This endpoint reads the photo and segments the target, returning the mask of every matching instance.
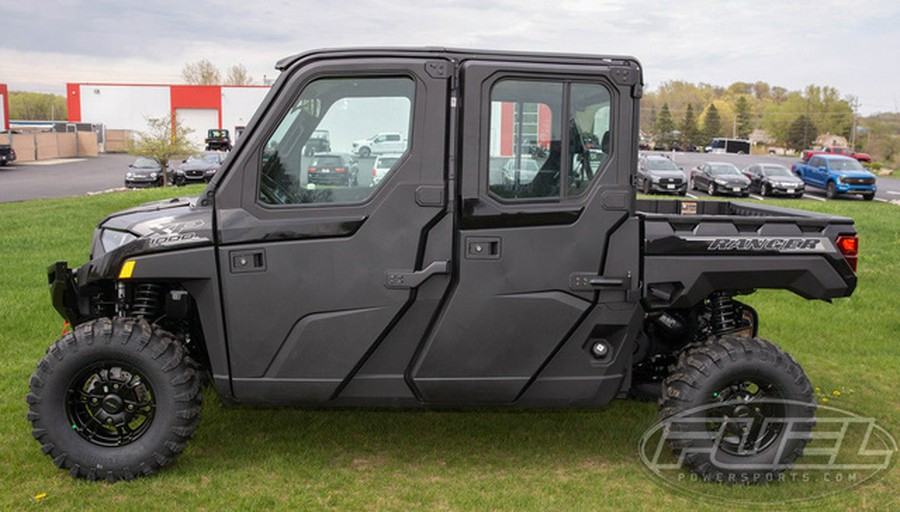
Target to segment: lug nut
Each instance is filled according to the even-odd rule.
[[[609,348],[605,343],[601,342],[596,342],[592,347],[591,351],[593,355],[597,358],[602,358],[606,356],[609,352]]]

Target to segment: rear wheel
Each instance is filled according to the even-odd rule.
[[[31,378],[27,401],[29,405],[28,419],[33,423],[33,436],[58,467],[69,470],[73,477],[114,481],[152,474],[173,462],[184,449],[199,423],[201,398],[195,365],[181,344],[168,333],[143,321],[128,319],[104,319],[84,323],[52,345]]]
[[[810,437],[815,409],[812,387],[800,366],[788,355],[766,339],[735,336],[724,336],[697,346],[693,346],[681,354],[675,369],[664,382],[659,419],[667,423],[671,446],[677,458],[682,456],[686,467],[701,476],[717,482],[740,483],[756,483],[769,481],[790,466],[801,454]]]

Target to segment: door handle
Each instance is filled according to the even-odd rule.
[[[230,272],[235,273],[261,272],[266,270],[266,258],[264,249],[257,250],[237,251],[229,251]]]
[[[396,270],[387,270],[385,273],[385,287],[391,289],[410,289],[418,287],[433,275],[449,273],[450,261],[436,261],[431,263],[423,269],[418,271]]]

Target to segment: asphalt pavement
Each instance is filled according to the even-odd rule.
[[[0,168],[0,202],[8,202],[77,196],[114,189],[121,189],[124,185],[124,176],[134,157],[126,154],[104,154],[98,157],[45,162],[15,163]],[[766,155],[743,155],[666,152],[683,170],[687,179],[692,168],[705,161],[723,161],[732,163],[741,169],[754,163],[777,163],[789,167],[795,162],[795,158]],[[876,201],[900,201],[900,180],[891,178],[879,177]],[[371,183],[371,171],[374,158],[359,160],[359,182],[362,187]],[[803,198],[825,201],[824,191],[809,188]],[[689,197],[700,198],[707,197],[706,193],[698,191],[688,191]],[[863,200],[854,195],[839,200]],[[750,197],[763,200],[757,193]],[[301,186],[305,184],[305,176],[301,176]],[[661,154],[658,152],[647,152],[651,154]]]

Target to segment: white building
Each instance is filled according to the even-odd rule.
[[[269,86],[230,86],[125,84],[69,83],[67,87],[67,101],[68,121],[102,124],[108,129],[146,131],[148,127],[147,119],[171,116],[179,121],[182,126],[193,130],[189,137],[196,145],[202,146],[208,129],[227,129],[231,132],[233,141],[236,130],[245,126],[258,107],[269,90]]]

